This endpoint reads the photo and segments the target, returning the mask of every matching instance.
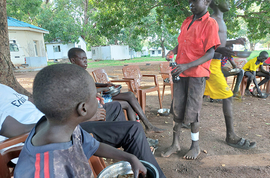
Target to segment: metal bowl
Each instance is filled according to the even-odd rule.
[[[130,163],[126,161],[122,161],[115,163],[106,167],[105,169],[101,171],[97,177],[98,178],[115,178],[119,175],[122,175],[133,174],[133,172]],[[159,173],[155,166],[152,164],[146,161],[140,160],[142,164],[146,167],[147,171],[147,178],[159,178]]]
[[[109,90],[104,92],[103,93],[103,94],[108,95],[108,94],[112,96],[115,96],[119,94],[121,90],[122,86],[120,85],[115,85],[117,86],[113,86],[109,87]]]
[[[232,51],[234,52],[236,57],[243,58],[248,58],[250,56],[251,52],[252,51]]]
[[[170,109],[162,108],[163,109],[159,109],[157,112],[159,115],[164,116],[168,116],[170,113]]]
[[[242,70],[238,68],[233,68],[235,69],[232,69],[228,72],[231,74],[237,74]]]

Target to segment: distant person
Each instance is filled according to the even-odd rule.
[[[248,77],[247,83],[245,91],[245,95],[250,95],[252,94],[261,98],[266,98],[267,96],[268,95],[263,95],[259,87],[269,81],[270,77],[270,73],[263,68],[264,61],[269,57],[267,52],[265,51],[261,51],[263,52],[260,52],[259,56],[254,58],[250,60],[244,65],[243,70],[245,71],[244,75],[247,77]],[[263,77],[265,78],[258,84],[257,83],[256,76]],[[249,89],[252,80],[254,84],[255,85],[251,93]],[[258,67],[261,70],[257,71]]]
[[[35,76],[33,87],[33,97],[36,107],[45,114],[31,131],[20,154],[18,163],[15,168],[14,177],[38,177],[41,175],[45,177],[92,177],[93,173],[87,160],[93,155],[121,160],[129,161],[132,167],[134,173],[134,177],[138,177],[139,173],[146,175],[146,169],[136,156],[122,151],[100,142],[95,139],[78,125],[79,124],[86,121],[95,114],[98,106],[96,98],[96,90],[94,82],[91,76],[83,69],[74,65],[68,64],[56,64],[44,68]]]
[[[224,75],[224,77],[235,76],[237,76],[235,84],[233,91],[233,96],[236,96],[239,91],[240,84],[243,78],[244,74],[244,70],[238,67],[235,62],[234,63],[233,57],[224,56],[221,60],[221,68],[222,72]],[[228,67],[225,66],[227,62],[228,60],[232,66],[232,68]],[[233,48],[233,46],[231,45],[229,46],[225,46],[232,50]],[[231,69],[236,70],[233,72],[231,71],[233,70]]]
[[[237,148],[246,149],[250,149],[256,146],[256,142],[251,142],[247,139],[242,138],[236,135],[236,133],[234,132],[232,104],[232,98],[233,94],[229,87],[223,74],[221,70],[221,63],[220,61],[223,56],[231,57],[235,53],[233,51],[225,47],[225,46],[234,41],[227,41],[227,28],[225,23],[223,17],[224,12],[229,11],[230,5],[230,0],[221,1],[217,0],[212,0],[210,7],[213,11],[211,17],[215,19],[218,24],[219,28],[219,36],[221,44],[216,50],[213,58],[210,65],[210,69],[211,73],[209,78],[206,82],[205,92],[204,95],[208,95],[214,99],[222,99],[223,105],[223,113],[225,118],[226,130],[226,143],[231,146]]]
[[[130,105],[134,111],[138,114],[139,118],[141,119],[145,126],[145,131],[148,132],[153,132],[160,133],[164,131],[163,129],[160,129],[152,125],[144,113],[140,105],[132,92],[123,92],[125,93],[120,93],[117,95],[112,97],[113,100],[119,101],[122,106],[124,109]],[[84,50],[80,48],[71,48],[68,52],[68,56],[71,63],[74,64],[75,64],[85,69],[87,68],[87,59],[86,54]],[[102,84],[96,83],[96,86],[99,87],[107,87],[113,84]],[[133,111],[130,115],[128,112],[129,117],[135,117],[134,113]],[[132,119],[130,120],[134,120],[136,119]],[[133,116],[131,115],[132,113],[133,115]]]
[[[199,140],[199,119],[206,79],[210,75],[209,66],[215,50],[219,45],[220,43],[218,35],[218,24],[214,19],[210,18],[210,14],[207,10],[211,0],[199,0],[195,1],[189,1],[190,9],[194,15],[186,18],[181,27],[181,32],[178,38],[178,45],[172,50],[167,53],[166,58],[169,61],[169,56],[177,54],[176,59],[177,66],[172,71],[172,77],[180,76],[180,81],[174,82],[173,91],[172,112],[174,116],[175,124],[173,128],[173,138],[172,145],[160,154],[164,157],[168,157],[172,154],[180,151],[180,140],[182,123],[191,125],[191,137],[192,143],[190,149],[184,156],[185,159],[196,159],[200,153]]]

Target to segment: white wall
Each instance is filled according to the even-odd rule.
[[[25,57],[46,57],[46,53],[45,48],[43,33],[30,31],[22,30],[18,30],[10,29],[8,30],[9,34],[9,39],[12,40],[16,40],[16,44],[20,47],[19,48],[20,53],[15,54],[16,58],[11,57],[13,64],[24,64],[25,62]],[[36,42],[37,56],[36,53],[35,48],[34,41]],[[14,56],[12,53],[11,56]]]
[[[128,45],[124,46],[116,45],[112,45],[110,46],[111,48],[111,59],[114,60],[119,60],[130,59],[129,52],[129,47]]]

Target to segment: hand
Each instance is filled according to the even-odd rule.
[[[104,104],[104,99],[101,95],[97,93],[96,96],[98,99],[99,97],[100,104],[104,105],[105,103]]]
[[[244,38],[239,38],[235,40],[235,44],[238,44],[245,45],[246,41],[246,39]]]
[[[186,64],[177,64],[176,67],[174,67],[172,71],[171,70],[171,74],[174,76],[177,76],[181,74],[183,72],[188,69],[188,65]]]
[[[87,121],[106,121],[106,110],[103,108],[98,108],[97,111],[94,116],[90,119]]]
[[[147,170],[144,166],[138,159],[138,158],[134,156],[134,160],[133,158],[132,161],[130,161],[131,166],[134,174],[134,178],[138,178],[140,173],[142,176],[142,177],[146,177]]]
[[[226,47],[218,47],[216,51],[217,52],[223,55],[224,56],[228,57],[235,56],[235,54],[230,48]]]
[[[166,60],[169,61],[172,59],[168,58],[172,55],[174,55],[173,51],[171,50],[167,53],[166,58]]]
[[[222,67],[222,69],[226,71],[230,71],[232,69],[228,67]]]

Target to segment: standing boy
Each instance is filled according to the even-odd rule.
[[[177,65],[172,72],[173,77],[180,75],[180,81],[175,83],[173,87],[174,93],[172,107],[174,117],[175,125],[173,128],[173,143],[166,151],[161,154],[164,157],[168,157],[173,153],[180,151],[180,136],[182,123],[187,124],[191,123],[191,137],[192,143],[190,149],[184,156],[185,159],[196,159],[200,152],[199,141],[199,118],[205,84],[205,78],[210,76],[209,66],[215,50],[219,45],[220,43],[218,35],[218,26],[215,20],[211,18],[207,9],[211,1],[212,0],[189,0],[190,8],[193,14],[184,21],[181,27],[181,32],[178,38],[178,45],[172,50],[167,53],[166,60],[171,55],[177,54],[176,61]]]
[[[259,56],[254,58],[250,60],[244,65],[243,70],[245,71],[244,75],[247,77],[248,77],[247,83],[245,91],[245,95],[250,95],[250,93],[249,88],[252,81],[253,81],[255,86],[252,91],[253,95],[263,98],[268,96],[266,95],[262,95],[262,93],[260,89],[260,86],[264,84],[268,81],[270,77],[270,73],[263,68],[263,63],[268,57],[268,53],[265,51],[261,51],[263,52],[260,52]],[[264,78],[258,85],[257,83],[256,76],[264,77]],[[258,72],[257,69],[260,68],[260,69]],[[256,91],[257,89],[257,93]]]
[[[78,124],[86,121],[94,115],[97,109],[96,90],[94,82],[91,76],[84,70],[76,65],[66,64],[59,64],[50,66],[44,68],[36,75],[33,86],[33,97],[35,105],[41,112],[45,114],[32,130],[29,135],[21,152],[18,163],[16,166],[14,177],[92,177],[92,172],[88,160],[93,155],[105,157],[114,158],[118,160],[125,160],[131,162],[135,178],[141,173],[145,176],[146,169],[135,156],[99,142],[81,128]]]
[[[226,127],[226,143],[231,146],[237,148],[248,149],[252,148],[256,146],[256,142],[251,142],[248,140],[237,136],[234,131],[233,123],[232,100],[233,93],[232,92],[227,84],[226,80],[221,70],[221,64],[220,60],[223,56],[221,55],[231,57],[234,53],[226,47],[227,33],[227,28],[225,23],[223,19],[223,13],[229,10],[230,4],[230,0],[212,0],[210,6],[214,11],[211,17],[215,19],[219,26],[219,34],[221,45],[217,49],[215,53],[214,58],[211,62],[210,69],[211,72],[210,77],[206,82],[205,92],[204,95],[210,95],[210,98],[217,99],[223,99],[223,111],[225,119]]]

